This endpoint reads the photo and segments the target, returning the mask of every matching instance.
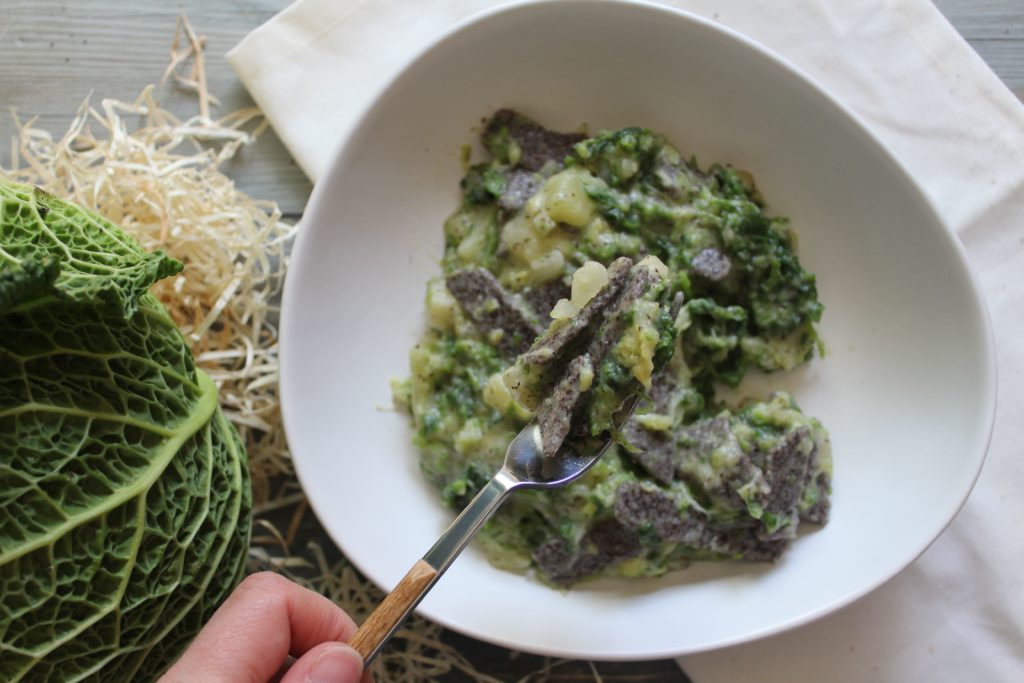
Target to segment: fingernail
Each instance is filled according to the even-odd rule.
[[[322,652],[313,664],[308,679],[309,683],[339,683],[357,680],[362,670],[362,660],[360,655],[350,647],[340,643]]]

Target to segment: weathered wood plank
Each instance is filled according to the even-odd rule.
[[[1024,3],[1019,0],[933,0],[934,4],[945,16],[964,38],[971,42],[982,40],[999,40],[1024,41]]]
[[[993,71],[1021,101],[1024,101],[1024,39],[1019,40],[979,40],[969,41],[971,46]]]
[[[253,103],[226,61],[223,55],[249,32],[288,4],[288,0],[187,0],[173,3],[160,0],[94,0],[87,2],[43,0],[15,3],[5,0],[0,7],[0,107],[16,109],[23,118],[39,116],[39,125],[57,135],[65,130],[79,104],[91,93],[95,103],[104,98],[133,100],[147,84],[158,83],[168,63],[175,22],[184,8],[198,32],[207,38],[207,73],[210,90],[223,104],[214,112],[228,113]],[[311,185],[271,130],[253,148],[244,150],[229,170],[239,186],[257,197],[275,199],[287,213],[299,214],[307,201]],[[175,114],[184,116],[197,112],[196,98],[169,83],[161,90],[160,101]],[[5,111],[0,118],[0,159],[9,164],[13,124]]]
[[[183,0],[171,3],[160,0],[97,0],[73,2],[69,0],[3,0],[0,4],[0,94],[0,107],[17,109],[22,116],[39,116],[39,125],[56,133],[66,128],[78,104],[92,91],[94,100],[109,97],[131,100],[146,84],[158,81],[167,63],[175,21],[182,8],[188,13],[197,30],[208,38],[207,65],[211,91],[222,99],[221,113],[252,104],[251,100],[222,56],[248,32],[287,5],[290,0]],[[1017,0],[935,0],[937,5],[1016,95],[1024,100],[1024,4]],[[311,187],[275,135],[270,131],[254,148],[246,150],[230,169],[239,186],[255,196],[275,199],[287,213],[298,214],[304,207]],[[168,85],[160,96],[165,105],[180,116],[195,111],[195,99]],[[0,117],[0,159],[9,160],[12,123],[6,115]]]
[[[994,72],[1020,100],[1024,101],[1024,3],[1019,0],[932,0],[936,6]]]

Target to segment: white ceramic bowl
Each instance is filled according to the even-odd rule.
[[[695,652],[768,635],[823,615],[878,587],[917,557],[950,521],[969,493],[984,457],[994,411],[994,352],[987,315],[961,248],[910,177],[844,108],[783,60],[737,34],[691,16],[649,5],[571,1],[524,4],[482,16],[454,30],[409,65],[362,116],[315,190],[299,234],[285,292],[282,337],[282,393],[286,425],[299,477],[322,524],[351,560],[376,583],[389,589],[436,538],[452,517],[420,474],[407,417],[392,410],[388,381],[408,374],[407,354],[422,328],[424,283],[439,270],[443,219],[458,205],[461,145],[474,140],[482,120],[500,106],[513,106],[552,128],[645,126],[664,133],[684,152],[703,162],[724,161],[753,172],[773,212],[791,217],[803,263],[818,275],[828,355],[789,375],[755,379],[747,388],[785,387],[831,431],[835,460],[832,522],[804,536],[775,564],[707,563],[654,580],[596,582],[562,594],[525,577],[495,569],[471,546],[421,604],[421,613],[459,631],[500,644],[533,652],[602,659],[638,659]]]

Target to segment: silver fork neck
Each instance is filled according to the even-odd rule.
[[[485,521],[490,518],[510,491],[522,483],[503,467],[480,491],[477,495],[464,509],[434,545],[422,558],[440,573],[445,570],[465,547]]]

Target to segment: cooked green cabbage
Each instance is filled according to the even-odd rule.
[[[553,132],[513,110],[501,110],[484,126],[481,141],[492,158],[467,169],[460,208],[445,222],[444,279],[428,284],[427,329],[410,354],[411,378],[396,387],[396,397],[411,413],[423,471],[450,507],[463,508],[501,465],[506,447],[551,387],[512,358],[533,346],[521,333],[506,335],[500,324],[486,325],[466,295],[450,288],[453,274],[478,271],[476,282],[489,283],[483,307],[492,321],[562,318],[571,306],[570,274],[591,260],[609,267],[618,258],[656,257],[669,269],[670,300],[681,307],[675,316],[632,313],[638,335],[623,335],[613,355],[593,368],[591,397],[636,378],[647,386],[646,394],[608,452],[585,476],[560,489],[519,492],[482,529],[478,540],[495,566],[533,573],[562,588],[594,576],[657,576],[699,559],[775,560],[795,540],[799,523],[825,524],[830,510],[831,460],[827,431],[785,392],[731,406],[720,398],[722,385],[737,386],[749,370],[787,371],[811,360],[819,346],[816,326],[823,312],[814,275],[801,265],[786,220],[769,214],[749,175],[719,164],[703,170],[661,136],[641,127],[595,134]],[[672,358],[663,371],[655,372],[657,351]],[[643,372],[631,361],[648,358]]]
[[[148,253],[110,221],[31,187],[0,183],[0,595],[0,681],[154,680],[173,661],[243,575],[250,530],[250,491],[244,447],[219,408],[213,381],[197,367],[184,339],[160,302],[146,291],[156,280],[179,272],[182,265],[160,252]]]

